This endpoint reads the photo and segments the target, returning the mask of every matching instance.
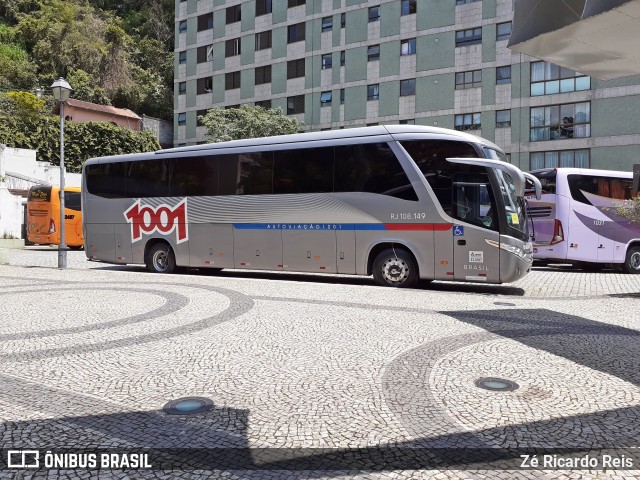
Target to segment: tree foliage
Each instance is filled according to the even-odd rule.
[[[173,108],[173,64],[174,2],[169,0],[136,0],[128,1],[102,0],[0,0],[0,89],[15,89],[34,90],[36,86],[46,87],[60,76],[66,77],[76,92],[76,98],[97,103],[127,108],[141,114],[171,119]]]
[[[207,128],[207,133],[214,142],[281,135],[297,133],[302,129],[303,123],[298,121],[295,117],[286,116],[281,108],[271,109],[265,109],[261,107],[244,104],[240,108],[228,109],[214,108],[209,110],[206,115],[200,117],[201,121]]]
[[[43,116],[42,112],[47,110],[47,99],[40,99],[27,92],[11,92],[0,96],[0,144],[7,144],[13,147],[38,150],[38,160],[59,164],[60,142],[60,117]],[[150,131],[137,132],[105,122],[76,123],[72,122],[65,122],[65,165],[70,172],[80,172],[84,161],[93,157],[152,151],[160,148],[158,141]]]

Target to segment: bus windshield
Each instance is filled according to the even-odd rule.
[[[505,207],[504,215],[506,220],[506,225],[510,228],[516,230],[521,233],[527,233],[527,225],[524,213],[524,198],[517,198],[515,184],[511,176],[502,170],[494,169],[500,190]]]

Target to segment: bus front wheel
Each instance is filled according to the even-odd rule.
[[[405,250],[400,248],[387,249],[378,254],[373,263],[373,276],[377,283],[383,286],[389,286],[401,288],[409,288],[414,286],[418,280],[418,268],[416,263],[411,254]]]
[[[628,273],[636,274],[640,274],[640,246],[635,246],[628,249],[624,266],[624,270]]]
[[[165,243],[157,243],[151,247],[147,253],[146,259],[145,263],[148,271],[155,273],[173,273],[176,268],[175,256],[171,247]]]

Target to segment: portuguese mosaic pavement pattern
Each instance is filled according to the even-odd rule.
[[[416,290],[384,289],[367,278],[235,272],[208,275],[196,272],[165,276],[148,274],[139,267],[117,267],[85,262],[83,252],[70,253],[70,270],[57,271],[54,252],[36,249],[15,252],[0,272],[0,438],[4,448],[227,448],[237,452],[236,465],[256,465],[256,457],[246,452],[304,452],[312,457],[307,468],[290,468],[296,462],[284,462],[282,469],[87,471],[54,470],[33,472],[13,470],[0,471],[0,478],[430,478],[491,479],[495,478],[612,479],[640,478],[640,470],[510,470],[473,468],[454,450],[514,452],[521,448],[640,448],[640,278],[613,272],[587,273],[565,269],[538,269],[517,284],[502,286],[436,283]],[[331,463],[336,448],[356,458],[373,447],[394,468],[360,471],[345,466],[322,469]],[[211,398],[213,409],[195,416],[171,416],[161,410],[168,401],[189,395]],[[516,381],[518,389],[507,392],[482,390],[473,383],[484,376]],[[434,452],[442,467],[411,468],[412,451]]]

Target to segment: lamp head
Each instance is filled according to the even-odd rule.
[[[64,78],[60,77],[59,79],[55,81],[51,86],[54,98],[58,101],[62,102],[66,102],[70,97],[71,93],[73,90],[69,84]]]

